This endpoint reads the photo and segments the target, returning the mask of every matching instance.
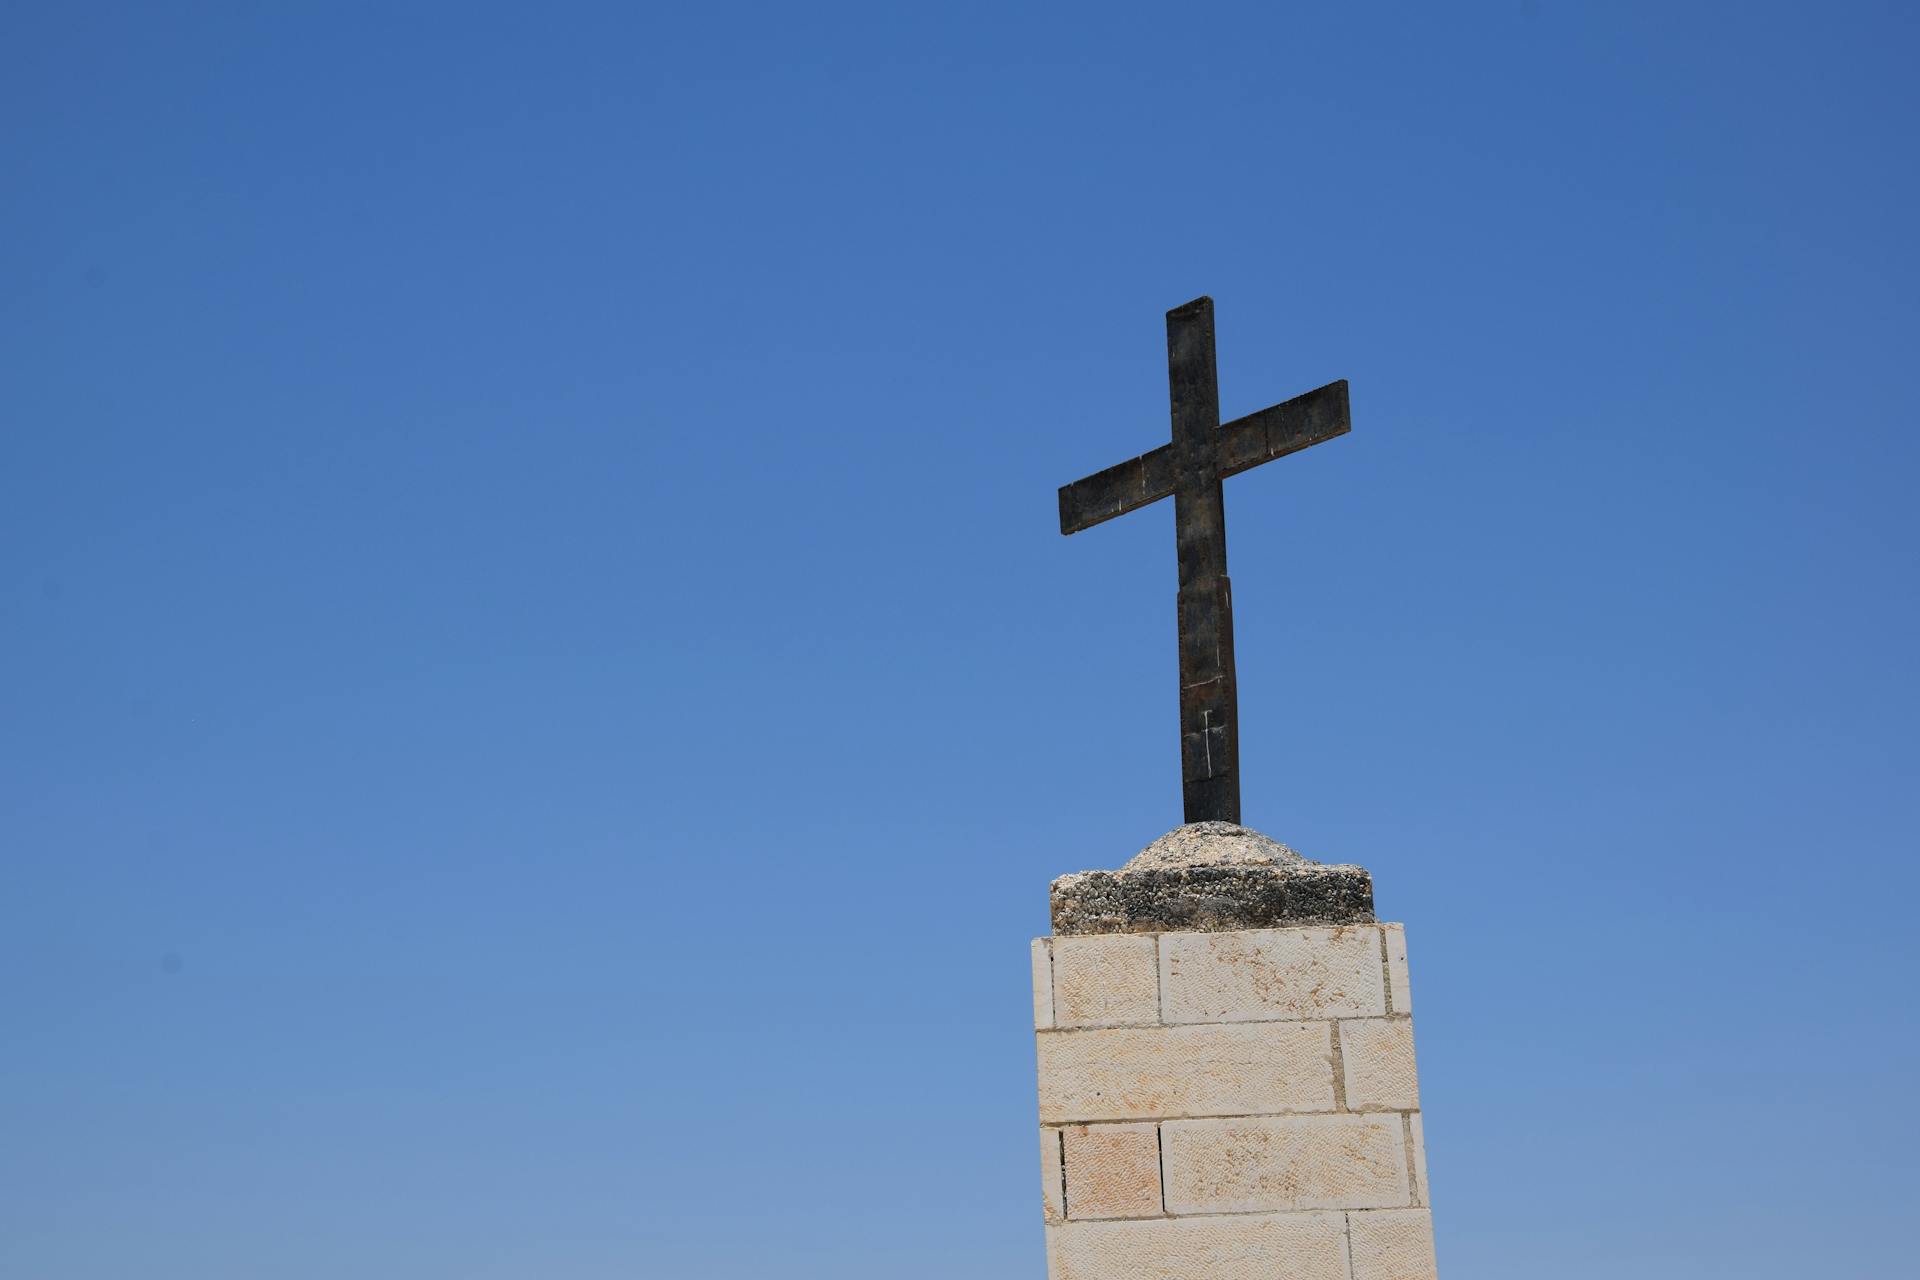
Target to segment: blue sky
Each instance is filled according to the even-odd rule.
[[[1788,1277],[1904,1271],[1913,1194],[1916,635],[1914,17],[1901,5],[1463,6],[6,6],[0,15],[0,1019],[0,1272],[23,1277],[973,1277],[1041,1274],[1026,958],[1053,875],[1117,863],[1178,820],[1170,508],[1059,537],[1055,486],[1166,440],[1163,311],[1200,293],[1216,298],[1223,409],[1231,416],[1348,377],[1354,433],[1228,482],[1248,821],[1317,858],[1363,862],[1410,939],[1442,1267],[1457,1277]]]

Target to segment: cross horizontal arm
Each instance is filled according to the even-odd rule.
[[[1349,432],[1348,382],[1341,380],[1222,425],[1215,434],[1219,474],[1224,477]],[[1164,446],[1059,488],[1061,533],[1069,535],[1172,495],[1176,482],[1172,445]]]

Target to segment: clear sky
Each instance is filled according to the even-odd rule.
[[[1408,924],[1442,1268],[1478,1280],[1898,1275],[1913,1266],[1916,799],[1916,18],[1900,4],[1332,6],[57,5],[0,12],[0,1273],[21,1279],[1035,1277],[1042,1271],[1027,960],[1053,875],[1117,863],[1178,821],[1171,506],[1061,538],[1055,487],[1167,439],[1163,311],[1213,295],[1228,416],[1348,377],[1354,433],[1227,482],[1249,822],[1315,857],[1371,867],[1383,916]]]

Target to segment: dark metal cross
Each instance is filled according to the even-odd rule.
[[[1167,313],[1172,442],[1059,489],[1061,533],[1071,534],[1173,495],[1177,538],[1181,748],[1185,822],[1240,821],[1237,702],[1230,585],[1227,572],[1222,479],[1343,434],[1350,430],[1347,382],[1342,380],[1222,425],[1219,421],[1212,300],[1204,296]]]

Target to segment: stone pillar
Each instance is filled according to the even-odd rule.
[[[1151,845],[1120,872],[1087,872],[1053,882],[1053,936],[1032,943],[1044,1208],[1049,1280],[1433,1280],[1435,1272],[1403,930],[1373,921],[1371,880],[1362,868],[1311,863],[1256,832],[1221,822],[1183,827]]]

